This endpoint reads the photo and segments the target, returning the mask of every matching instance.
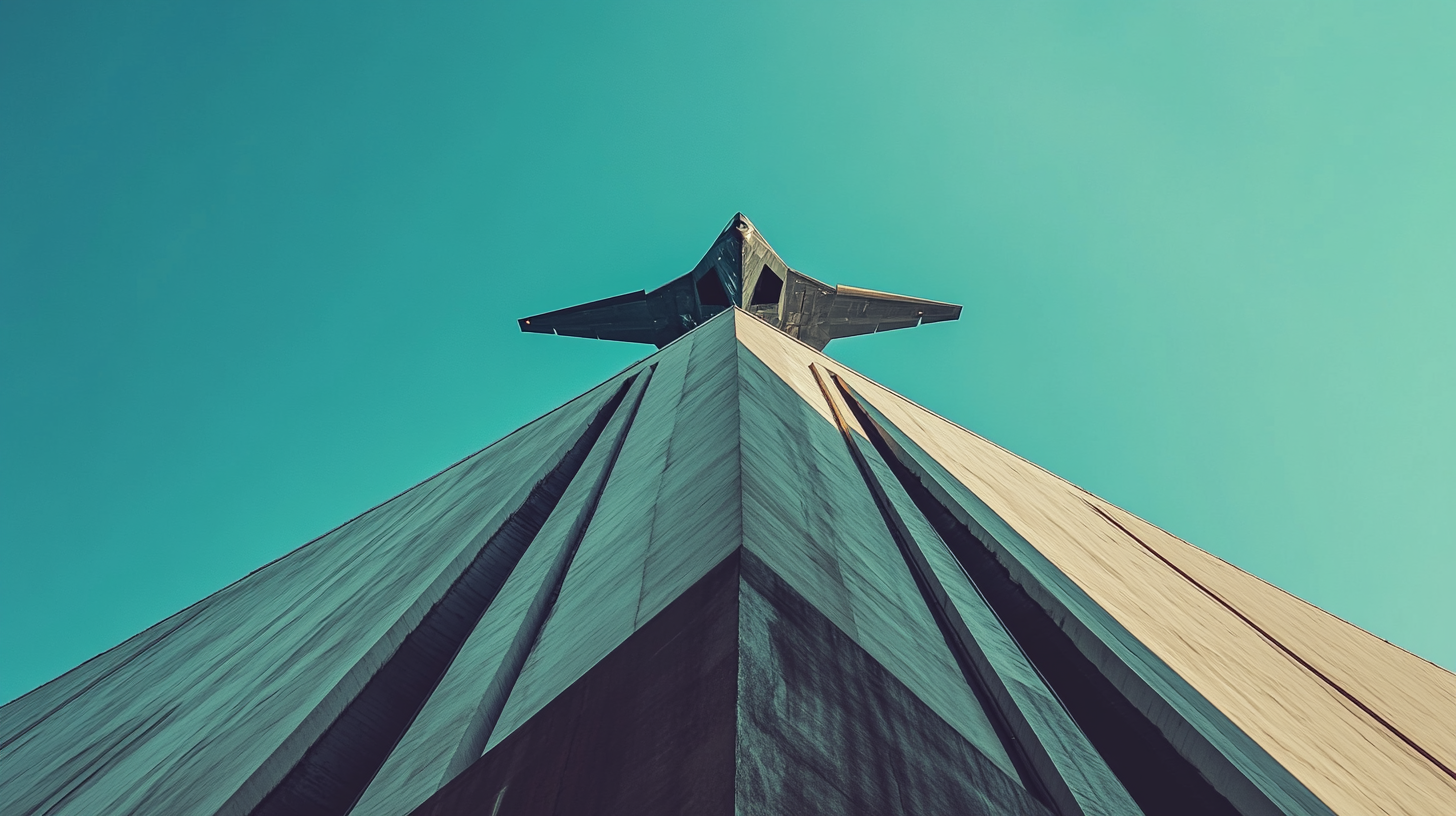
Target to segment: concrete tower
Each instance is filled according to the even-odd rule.
[[[1456,813],[1456,676],[1286,594],[887,390],[819,353],[833,337],[942,319],[960,307],[820,284],[789,269],[740,216],[670,296],[627,296],[639,322],[617,334],[662,348],[574,401],[0,709],[0,814],[350,814],[354,816],[563,814],[1023,814],[1027,816],[1304,816]],[[532,328],[613,336],[601,304],[528,319]],[[777,290],[753,301],[766,268],[778,278]]]

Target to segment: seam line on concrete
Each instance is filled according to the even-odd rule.
[[[1102,518],[1137,543],[1150,554],[1175,572],[1208,597],[1229,611],[1289,658],[1315,676],[1386,729],[1405,744],[1436,767],[1452,780],[1456,780],[1456,773],[1436,757],[1346,689],[1308,662],[1216,592],[1179,567],[1096,505],[1081,499],[1085,504]]]

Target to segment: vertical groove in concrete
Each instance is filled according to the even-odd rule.
[[[1065,749],[1080,736],[1071,722],[1058,722],[1058,752],[1044,744],[1031,720],[1032,712],[1024,711],[1007,687],[1008,680],[1002,677],[959,615],[940,581],[864,455],[819,368],[811,363],[810,368],[864,480],[921,593],[967,681],[991,705],[986,705],[1027,789],[1063,816],[1099,813],[1133,813],[1137,811],[1108,770],[1098,768],[1095,752],[1085,751],[1070,757]],[[841,393],[862,428],[869,422],[839,383]]]
[[[1159,730],[1100,673],[1047,613],[1018,587],[981,541],[936,499],[896,452],[880,426],[843,382],[839,386],[874,446],[917,507],[940,536],[993,611],[1136,802],[1148,816],[1236,816],[1241,812],[1169,743]]]
[[[530,490],[524,502],[487,541],[442,597],[402,640],[397,649],[271,791],[249,812],[251,816],[317,815],[345,814],[357,800],[443,676],[453,658],[574,477],[633,383],[629,378],[595,416],[582,435],[555,467]]]
[[[596,510],[603,490],[611,474],[655,369],[655,364],[639,376],[633,386],[635,394],[628,412],[611,442],[611,449],[591,488],[590,496],[578,514],[561,549],[508,650],[507,656],[467,728],[441,781],[442,785],[466,769],[482,755],[497,720],[519,676],[531,649],[535,644],[560,592],[567,571]]]

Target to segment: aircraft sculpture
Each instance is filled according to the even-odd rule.
[[[834,339],[958,319],[962,306],[842,285],[831,286],[788,267],[747,218],[738,212],[692,271],[651,291],[638,291],[520,319],[522,331],[653,344],[661,348],[720,312],[736,306],[819,351]]]

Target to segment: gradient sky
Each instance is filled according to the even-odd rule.
[[[517,333],[515,317],[660,284],[690,268],[735,210],[746,212],[790,265],[821,279],[965,303],[961,322],[833,343],[829,353],[872,378],[1301,597],[1447,667],[1456,667],[1456,540],[1451,520],[1456,476],[1456,4],[1298,3],[690,3],[44,2],[0,3],[0,701],[22,693],[476,450],[650,352],[648,347]]]

